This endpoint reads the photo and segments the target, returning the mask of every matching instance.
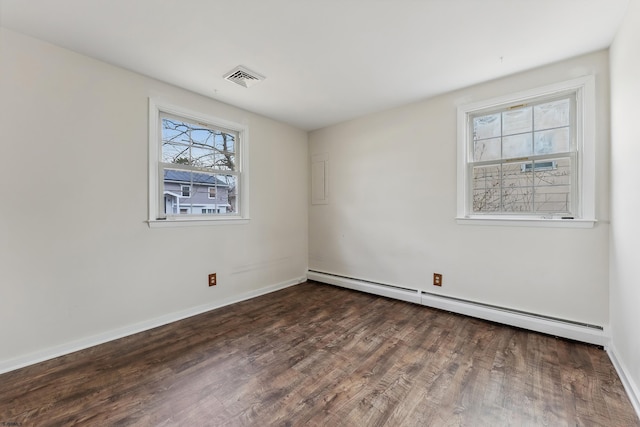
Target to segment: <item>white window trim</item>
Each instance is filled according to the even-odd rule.
[[[246,224],[250,221],[249,212],[249,158],[248,154],[249,138],[249,130],[247,126],[215,117],[179,106],[174,105],[163,100],[155,98],[149,98],[149,162],[148,217],[147,222],[150,228],[161,227],[179,227],[239,224]],[[171,114],[209,124],[213,126],[238,132],[239,142],[238,147],[240,155],[238,182],[240,196],[238,213],[231,215],[173,217],[165,219],[159,219],[159,161],[160,149],[159,145],[160,135],[160,112]]]
[[[596,120],[595,97],[595,77],[590,75],[563,82],[504,96],[458,106],[457,115],[457,213],[456,219],[458,224],[546,227],[591,228],[597,221],[595,217],[595,124]],[[468,141],[469,135],[468,117],[476,111],[492,108],[498,108],[532,98],[552,95],[569,91],[576,91],[576,120],[578,168],[577,167],[579,199],[576,219],[565,219],[558,217],[529,215],[525,216],[509,215],[471,215],[468,179],[467,163],[469,159]]]
[[[181,197],[184,198],[191,198],[192,194],[191,185],[181,185]],[[185,186],[187,188],[189,195],[187,196],[184,195],[185,190]]]

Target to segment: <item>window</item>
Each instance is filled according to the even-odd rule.
[[[497,112],[480,111],[469,116],[470,136],[469,144],[471,152],[468,164],[471,181],[471,210],[472,214],[495,213],[549,213],[570,216],[574,215],[576,179],[575,106],[575,94],[566,94],[556,98],[500,108]],[[560,164],[561,168],[550,168],[549,164]],[[554,160],[547,160],[553,155]]]
[[[244,126],[214,118],[150,100],[150,159],[149,222],[151,226],[171,224],[176,225],[190,225],[219,222],[242,222],[247,219],[248,208],[247,172],[245,168],[248,130]],[[216,199],[213,205],[210,199]]]
[[[594,219],[593,193],[594,183],[593,78],[584,78],[503,98],[462,106],[458,110],[458,222],[481,221],[524,221],[528,224],[570,220],[583,226],[592,226]]]

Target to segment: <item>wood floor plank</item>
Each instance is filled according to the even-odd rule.
[[[191,425],[206,426],[521,426],[640,426],[638,419],[607,356],[601,348],[534,333],[390,299],[310,282],[22,369],[0,375],[0,424],[28,426],[68,425],[157,426]]]

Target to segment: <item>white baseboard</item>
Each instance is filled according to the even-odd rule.
[[[625,390],[639,419],[640,417],[640,387],[633,380],[631,375],[629,375],[627,368],[617,355],[615,344],[611,343],[606,349],[608,355],[620,378]]]
[[[421,290],[392,285],[371,282],[315,271],[308,271],[308,279],[365,292],[424,305],[482,319],[561,337],[598,345],[606,346],[610,340],[603,327],[595,327],[518,311],[505,308],[490,306],[470,301],[463,300],[427,293]]]
[[[111,341],[161,326],[219,308],[276,291],[304,282],[307,277],[299,277],[290,280],[227,298],[158,317],[88,337],[45,349],[16,358],[0,361],[0,374],[38,363]]]

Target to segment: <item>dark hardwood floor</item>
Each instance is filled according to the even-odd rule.
[[[383,426],[640,426],[640,423],[605,352],[599,348],[478,320],[420,306],[316,283],[307,283],[42,363],[0,375],[0,425],[31,426],[91,425],[190,426]]]

